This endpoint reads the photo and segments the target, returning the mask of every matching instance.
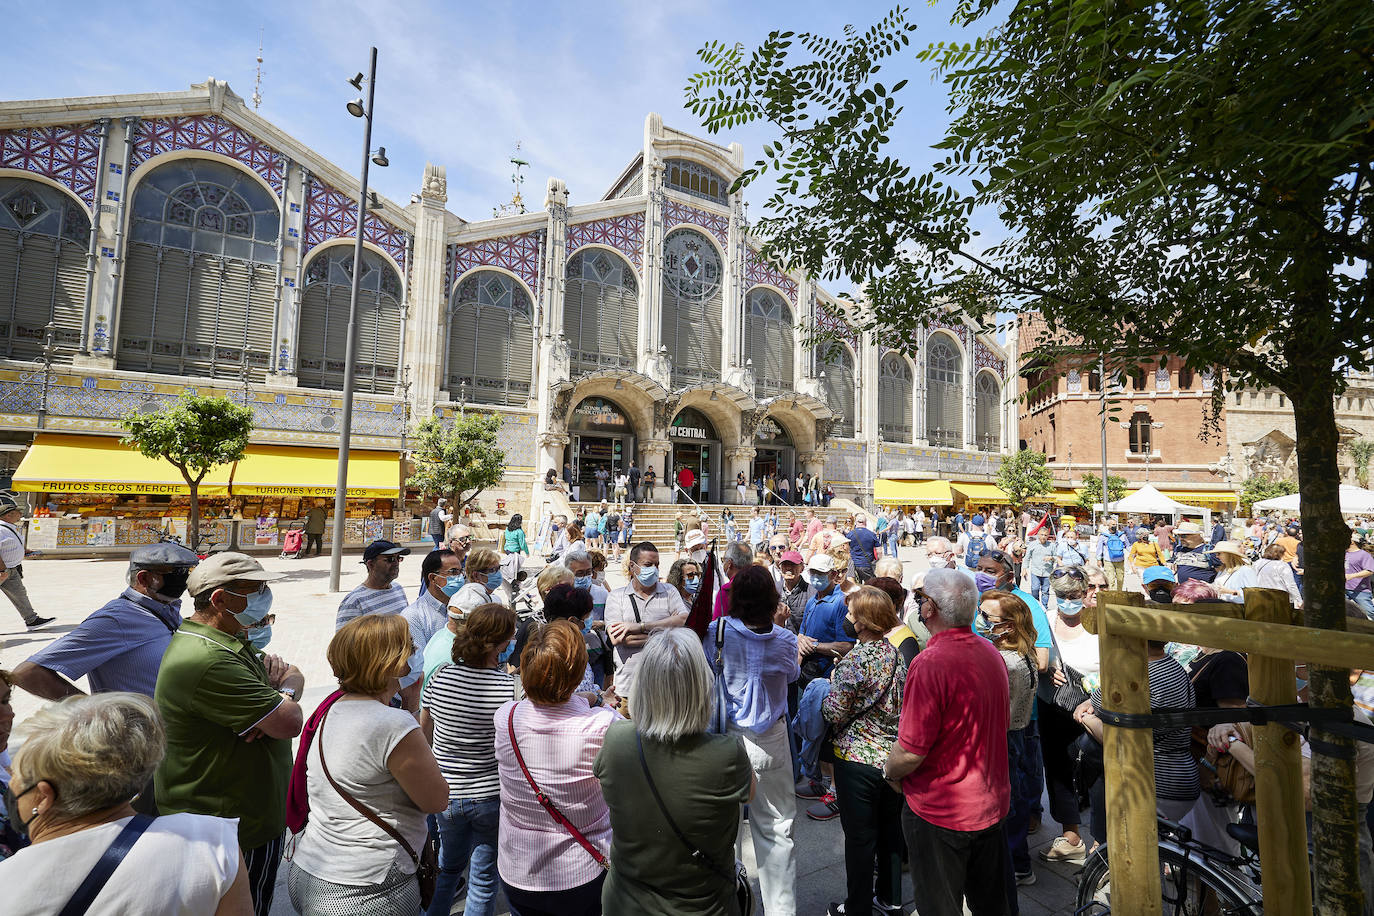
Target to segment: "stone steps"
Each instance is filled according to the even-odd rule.
[[[629,505],[633,510],[635,528],[634,537],[636,541],[649,540],[661,546],[674,544],[674,525],[677,512],[683,510],[685,517],[697,511],[697,506],[689,504],[638,503]],[[707,514],[712,535],[720,533],[719,515],[728,508],[734,512],[736,529],[746,533],[752,505],[698,504]],[[788,523],[790,512],[796,511],[799,517],[804,517],[805,507],[777,506],[780,524]],[[816,515],[822,519],[833,518],[838,521],[848,514],[836,508],[819,508]],[[599,506],[599,502],[583,502],[571,503],[575,509],[585,511]]]

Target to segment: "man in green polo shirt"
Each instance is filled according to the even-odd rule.
[[[273,655],[260,655],[244,637],[245,628],[263,623],[270,612],[272,596],[267,582],[280,578],[243,553],[225,552],[202,561],[190,575],[187,588],[194,600],[194,613],[176,630],[161,662],[154,696],[166,725],[167,753],[155,776],[157,804],[162,814],[185,812],[239,819],[239,841],[248,870],[256,916],[268,916],[283,848],[286,798],[291,766],[291,739],[300,734],[304,718],[297,701],[305,681],[299,670]]]

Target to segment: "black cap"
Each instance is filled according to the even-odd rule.
[[[132,551],[130,558],[130,568],[171,567],[195,567],[199,562],[199,555],[182,545],[170,542],[160,542],[139,547]]]
[[[408,548],[387,540],[379,539],[369,544],[365,549],[362,562],[367,562],[383,555],[407,555],[412,551]]]

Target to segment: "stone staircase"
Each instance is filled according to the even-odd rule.
[[[664,550],[672,550],[674,542],[674,524],[677,513],[682,510],[685,519],[698,512],[698,505],[687,504],[646,503],[632,504],[635,525],[634,536],[635,541],[650,540]],[[752,505],[700,504],[700,509],[707,512],[710,536],[714,537],[722,532],[719,520],[722,511],[728,508],[734,512],[736,529],[746,536]],[[790,512],[795,511],[800,519],[805,517],[805,507],[777,506],[780,528],[790,524]],[[849,515],[846,509],[837,505],[829,508],[817,508],[817,516],[823,519],[833,518],[838,522]],[[586,511],[598,506],[598,502],[572,502],[575,510]]]

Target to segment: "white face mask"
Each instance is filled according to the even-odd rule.
[[[705,549],[697,549],[692,551],[689,555],[694,561],[700,563],[705,561],[707,553]]]

